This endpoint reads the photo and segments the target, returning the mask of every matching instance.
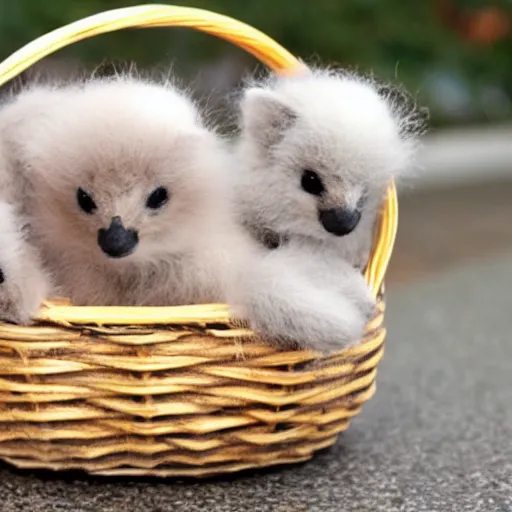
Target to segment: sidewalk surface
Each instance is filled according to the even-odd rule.
[[[412,189],[401,195],[399,202],[399,223],[397,240],[386,279],[389,288],[398,283],[409,283],[412,279],[423,278],[429,274],[458,267],[462,263],[475,262],[505,251],[512,251],[512,179],[493,182],[436,189]]]
[[[461,127],[433,131],[425,137],[423,146],[419,156],[419,167],[427,172],[419,173],[419,180],[425,187],[443,185],[477,183],[481,181],[500,179],[507,179],[512,180],[512,143],[512,125],[508,123],[470,127]]]
[[[481,263],[426,277],[424,281],[392,287],[388,303],[388,337],[386,354],[379,373],[377,394],[335,446],[304,465],[239,476],[226,480],[181,484],[169,481],[133,481],[66,479],[61,475],[46,476],[15,471],[5,466],[0,467],[0,499],[2,512],[20,511],[43,512],[300,512],[512,512],[512,342],[511,326],[512,296],[512,253]]]

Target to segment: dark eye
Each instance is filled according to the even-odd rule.
[[[324,186],[321,179],[316,172],[307,169],[302,173],[301,184],[303,190],[310,194],[315,195],[321,195],[325,190]]]
[[[146,201],[146,207],[150,209],[155,210],[160,208],[168,201],[169,197],[167,189],[164,187],[158,187],[149,195]]]
[[[82,188],[78,188],[76,196],[78,205],[84,212],[88,214],[92,214],[96,211],[97,207],[96,203],[94,201],[90,195]]]

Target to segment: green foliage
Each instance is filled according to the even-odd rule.
[[[510,38],[488,47],[481,47],[466,41],[441,23],[434,8],[435,1],[366,0],[179,0],[178,4],[216,11],[249,23],[274,38],[291,51],[307,60],[313,59],[373,72],[385,79],[396,79],[417,93],[421,99],[430,105],[438,122],[450,121],[451,114],[442,109],[442,90],[431,85],[440,75],[455,82],[461,96],[468,95],[469,101],[464,121],[493,117],[497,119],[510,114],[505,106],[491,113],[485,99],[488,95],[501,98],[502,105],[507,105],[512,95],[512,42]],[[62,55],[77,57],[88,63],[97,63],[106,58],[134,60],[145,66],[176,59],[179,66],[191,69],[224,53],[238,51],[226,43],[196,32],[182,29],[151,29],[147,30],[129,30],[101,36],[78,43],[62,51]],[[4,58],[19,47],[42,34],[83,17],[109,9],[140,4],[132,0],[55,0],[51,3],[34,0],[0,0],[0,57]],[[469,9],[488,6],[491,2],[482,0],[457,0],[455,5]],[[511,10],[511,0],[498,0],[493,4]]]

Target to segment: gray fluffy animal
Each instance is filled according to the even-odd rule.
[[[35,86],[21,92],[0,110],[0,134],[3,139],[9,172],[22,174],[27,183],[23,204],[30,226],[30,242],[40,250],[44,265],[55,278],[54,292],[70,298],[75,305],[166,305],[217,302],[223,299],[225,272],[228,267],[226,248],[232,245],[231,216],[228,211],[225,153],[222,142],[203,122],[195,106],[185,93],[168,83],[159,84],[128,76],[116,76],[60,86]],[[35,311],[32,302],[25,312]]]
[[[367,263],[372,243],[374,224],[391,178],[405,176],[412,170],[419,136],[425,132],[428,115],[403,91],[345,72],[314,69],[309,73],[298,76],[274,77],[245,89],[241,102],[241,133],[235,149],[235,197],[238,222],[268,250],[241,272],[238,288],[232,300],[239,314],[248,318],[254,328],[271,338],[325,351],[340,349],[361,339],[367,321],[375,312],[375,302],[361,274]]]

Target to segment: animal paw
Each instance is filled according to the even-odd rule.
[[[379,311],[377,304],[373,296],[370,296],[361,301],[356,305],[358,305],[363,316],[367,322],[370,321],[376,317]]]
[[[48,295],[50,287],[45,275],[36,275],[32,274],[29,278],[17,283],[10,280],[10,276],[0,268],[0,320],[12,323],[26,325],[30,324],[32,318],[38,310],[45,299]]]
[[[18,215],[15,208],[10,204],[0,200],[0,320],[20,324],[28,324],[39,308],[43,300],[49,295],[51,287],[50,280],[42,265],[38,251],[28,241],[26,237],[26,227],[22,219]]]
[[[378,308],[377,303],[373,295],[362,274],[354,268],[348,273],[346,274],[343,283],[341,290],[341,294],[348,300],[353,303],[355,307],[360,313],[366,322],[372,320],[378,313]]]

